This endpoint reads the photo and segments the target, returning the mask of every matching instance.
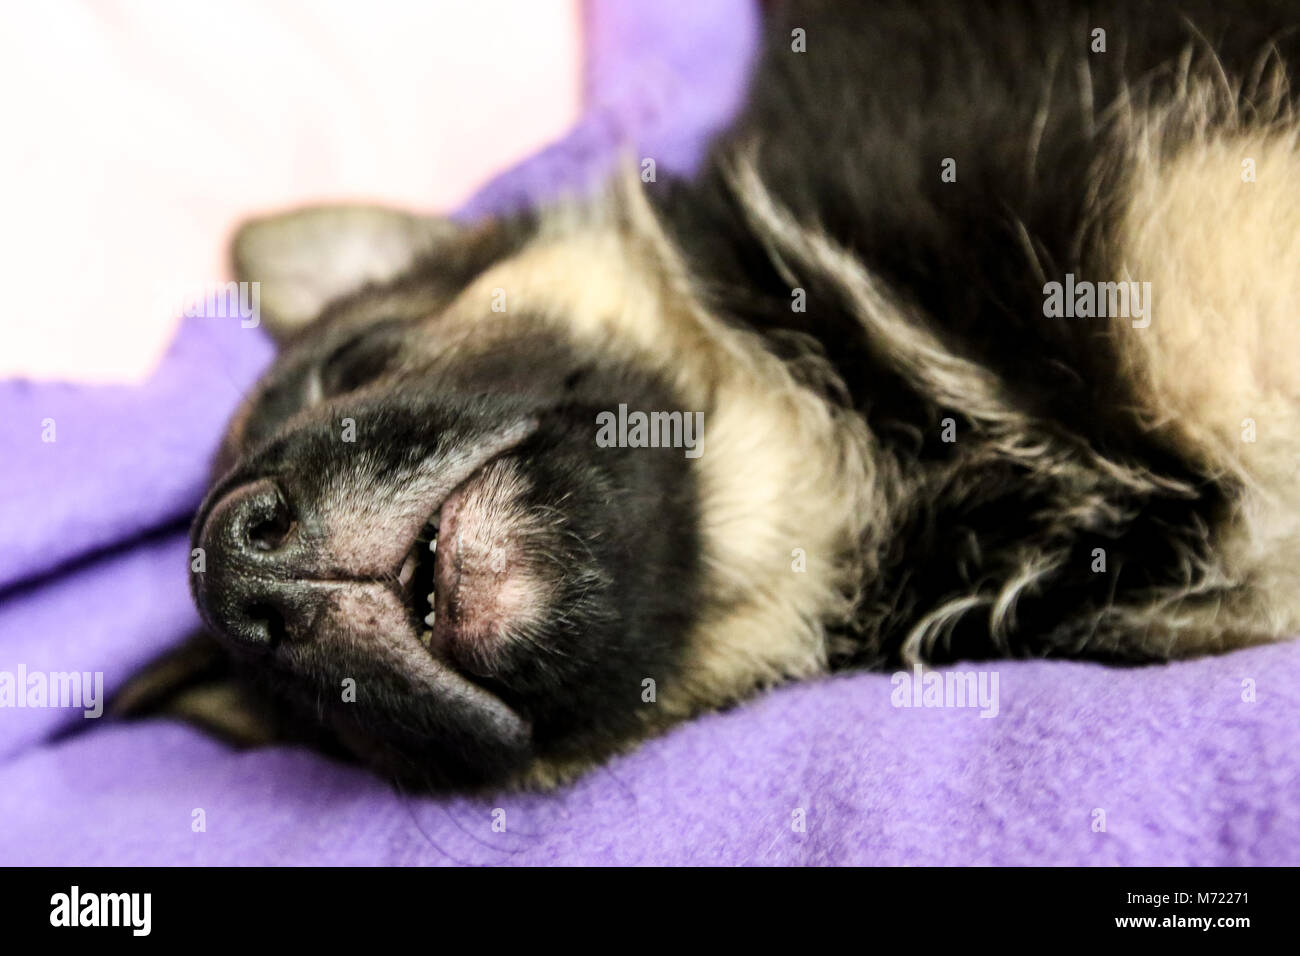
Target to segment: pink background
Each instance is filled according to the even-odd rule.
[[[138,0],[51,0],[45,3],[8,5],[0,38],[0,108],[6,142],[0,153],[0,250],[10,302],[0,318],[0,376],[104,382],[137,382],[151,371],[171,337],[177,318],[161,303],[169,289],[203,287],[226,277],[225,252],[231,229],[249,214],[314,201],[371,200],[434,211],[453,209],[486,180],[564,133],[579,115],[582,57],[578,0],[440,0],[406,3],[388,0],[228,0],[219,4]]]

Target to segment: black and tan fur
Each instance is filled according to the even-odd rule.
[[[302,627],[247,668],[299,698],[383,770],[423,781],[554,781],[679,720],[780,682],[844,668],[997,656],[1064,656],[1147,663],[1276,640],[1300,630],[1300,151],[1291,85],[1300,56],[1300,4],[879,2],[776,6],[748,104],[694,179],[648,183],[626,174],[591,199],[467,229],[383,210],[311,210],[247,225],[235,247],[242,278],[261,281],[268,317],[293,335],[275,368],[232,423],[219,468],[218,497],[273,445],[282,465],[330,477],[334,508],[373,513],[376,492],[356,449],[325,438],[341,414],[387,424],[371,436],[389,455],[439,447],[403,416],[426,414],[444,429],[463,414],[443,393],[483,396],[467,420],[539,414],[541,433],[505,456],[500,524],[545,549],[568,540],[554,593],[509,665],[476,660],[474,680],[523,717],[524,738],[503,749],[458,726],[454,754],[437,741],[444,716],[406,701],[399,657],[368,656],[363,610],[351,617],[346,667]],[[597,449],[592,410],[624,404],[704,412],[705,453]],[[1070,273],[1083,280],[1151,282],[1150,320],[1045,317],[1044,285]],[[331,704],[346,668],[361,668],[387,697],[372,708]],[[1092,51],[1094,28],[1106,30],[1106,52]],[[940,177],[944,160],[956,160],[956,182]],[[793,30],[804,30],[806,53],[792,49]],[[319,395],[322,366],[338,380]]]

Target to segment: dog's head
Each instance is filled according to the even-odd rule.
[[[532,275],[525,284],[490,272],[534,233],[533,224],[490,225],[473,232],[371,208],[306,211],[248,225],[235,242],[239,277],[262,283],[263,319],[284,341],[279,357],[238,412],[221,447],[215,481],[193,525],[193,544],[206,558],[191,584],[202,615],[216,635],[276,680],[280,692],[329,721],[352,747],[396,774],[435,781],[467,782],[508,777],[541,758],[564,762],[635,736],[644,722],[646,680],[661,682],[677,667],[696,604],[699,550],[691,448],[601,441],[600,423],[617,407],[673,413],[679,437],[684,409],[665,382],[645,367],[564,333],[566,316],[535,312],[553,307],[523,285],[584,277]]]
[[[845,618],[861,573],[858,547],[868,514],[861,429],[750,333],[703,309],[692,279],[646,203],[637,194],[590,210],[468,229],[372,208],[312,210],[252,223],[236,239],[239,278],[260,283],[263,319],[284,341],[278,359],[236,415],[221,448],[216,479],[194,523],[194,544],[206,557],[192,587],[206,623],[299,708],[332,726],[349,747],[389,772],[424,783],[554,779],[698,709],[729,702],[775,680],[818,672],[826,664],[825,625]]]

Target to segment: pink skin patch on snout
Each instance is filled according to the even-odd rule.
[[[448,497],[441,510],[434,574],[436,602],[431,646],[437,651],[450,654],[458,663],[472,670],[491,670],[491,665],[514,634],[526,633],[543,619],[550,590],[526,552],[528,518],[519,504],[523,484],[509,461],[498,461],[481,470]]]

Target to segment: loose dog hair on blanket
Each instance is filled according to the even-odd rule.
[[[590,197],[470,226],[380,208],[311,208],[247,223],[233,247],[239,279],[261,283],[264,318],[283,343],[278,359],[232,420],[193,530],[195,599],[212,635],[173,654],[127,689],[119,710],[178,712],[247,743],[305,735],[416,786],[556,783],[674,723],[778,683],[843,669],[1008,656],[1084,657],[1115,663],[1155,662],[1282,639],[1300,626],[1300,149],[1291,83],[1300,59],[1300,3],[1266,3],[1232,14],[1217,2],[879,2],[774,4],[747,105],[692,178],[659,177],[641,160]]]

